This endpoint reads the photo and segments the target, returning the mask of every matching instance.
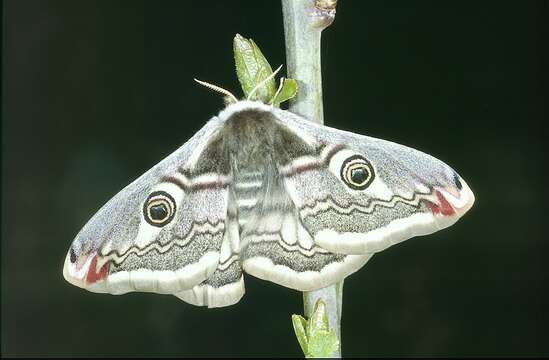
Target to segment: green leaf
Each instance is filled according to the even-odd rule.
[[[307,324],[307,320],[301,316],[293,314],[292,317],[292,321],[295,333],[297,337],[299,343],[304,354],[308,354],[308,342],[306,330]]]
[[[270,102],[275,106],[279,106],[279,104],[292,98],[297,94],[298,89],[298,85],[296,80],[292,79],[282,78],[281,80],[281,84],[274,97]]]
[[[338,350],[339,342],[336,335],[334,331],[323,331],[323,330],[315,333],[310,339],[308,345],[308,351],[306,356],[315,358],[320,357],[332,357],[337,350]]]
[[[329,329],[328,316],[327,318],[326,308],[325,304],[323,300],[319,298],[316,303],[312,314],[308,322],[309,327],[308,330],[309,334],[310,334],[317,330],[328,331]]]
[[[329,326],[325,303],[320,298],[316,303],[313,313],[308,321],[299,315],[292,315],[292,321],[294,328],[297,337],[303,352],[306,357],[332,357],[339,347],[339,341],[336,334]]]
[[[237,76],[246,98],[247,98],[254,88],[264,80],[268,78],[273,72],[271,67],[259,48],[253,40],[245,38],[237,34],[233,41],[233,47]],[[276,92],[275,79],[269,79],[259,88],[252,95],[250,100],[259,100],[266,103],[274,98]]]

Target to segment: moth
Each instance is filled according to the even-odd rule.
[[[245,100],[230,104],[178,149],[122,190],[102,207],[77,234],[66,256],[63,273],[67,282],[91,291],[118,294],[134,291],[172,294],[190,304],[212,307],[221,307],[237,303],[245,292],[244,273],[300,291],[312,291],[339,281],[358,270],[376,253],[412,237],[429,234],[453,224],[473,206],[474,196],[468,185],[451,167],[431,156],[400,144],[319,125],[291,112],[258,102]]]

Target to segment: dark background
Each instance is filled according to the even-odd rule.
[[[236,32],[255,39],[274,67],[286,62],[280,1],[47,1],[11,0],[3,4],[2,205],[2,355],[164,355],[301,356],[289,315],[302,312],[301,293],[247,276],[245,296],[237,305],[218,309],[197,308],[170,296],[134,293],[118,296],[89,293],[66,283],[61,274],[66,251],[78,231],[106,200],[182,144],[223,106],[220,97],[193,83],[193,77],[209,81],[240,94],[232,57],[232,39]],[[466,216],[451,228],[397,245],[379,254],[345,282],[343,317],[343,351],[345,356],[432,355],[549,355],[547,268],[543,262],[549,246],[542,223],[547,221],[544,168],[547,153],[540,126],[546,114],[543,75],[547,39],[541,28],[547,16],[546,2],[341,1],[335,23],[323,35],[323,75],[326,125],[407,144],[431,154],[450,164],[464,177],[476,195],[476,204]]]

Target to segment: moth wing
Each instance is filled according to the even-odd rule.
[[[466,183],[449,165],[427,154],[400,144],[318,125],[286,111],[278,111],[277,117],[302,138],[319,147],[319,156],[299,158],[280,169],[287,191],[296,206],[302,223],[311,234],[316,244],[336,253],[353,254],[366,254],[381,251],[392,245],[415,236],[428,234],[453,224],[473,205],[474,195]],[[345,171],[350,171],[347,165],[357,158],[364,159],[371,165],[372,174],[365,189],[355,189],[345,181]]]
[[[198,306],[206,306],[210,308],[228,306],[237,303],[245,293],[244,280],[243,273],[240,262],[240,242],[238,221],[236,217],[235,200],[230,189],[225,230],[218,264],[216,269],[207,279],[191,288],[174,294],[182,300],[188,303]]]
[[[235,187],[238,192],[237,200],[241,227],[240,240],[242,267],[246,273],[291,288],[302,291],[319,289],[338,281],[362,267],[368,260],[372,254],[349,255],[331,252],[314,242],[310,233],[303,223],[295,203],[290,197],[279,170],[280,165],[293,159],[313,156],[316,152],[316,148],[296,134],[291,127],[284,126],[273,114],[273,107],[253,103],[246,105],[246,114],[238,114],[250,135],[245,143],[253,144],[262,150],[261,161],[263,168],[256,168],[259,177],[250,175],[250,169],[245,167],[243,162],[239,162],[241,169],[235,168]]]
[[[66,257],[63,273],[68,282],[91,291],[118,294],[135,291],[175,294],[199,284],[213,274],[218,266],[225,230],[229,186],[228,167],[216,137],[222,125],[218,118],[213,118],[185,144],[125,188],[104,205],[89,221],[76,236]],[[161,225],[155,222],[151,214],[157,217],[167,214],[169,222]]]
[[[310,233],[304,225],[297,209],[278,179],[270,177],[266,181],[272,182],[265,186],[266,191],[258,201],[254,215],[244,227],[241,236],[241,244],[243,261],[242,265],[247,274],[301,291],[310,291],[325,287],[342,279],[361,268],[370,258],[372,254],[351,255],[331,252],[320,246],[314,242]]]

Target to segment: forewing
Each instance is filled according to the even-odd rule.
[[[228,188],[230,184],[228,168],[216,138],[222,123],[215,117],[185,144],[117,194],[96,213],[77,235],[67,255],[64,268],[64,276],[70,283],[92,291],[120,294],[132,291],[141,291],[174,294],[197,285],[213,273],[218,265],[225,229],[227,210]]]
[[[318,146],[320,154],[316,157],[303,157],[285,165],[280,170],[286,188],[298,211],[303,224],[313,237],[315,243],[335,253],[356,254],[374,253],[414,236],[428,234],[451,225],[461,217],[473,204],[474,196],[469,187],[457,173],[443,162],[431,156],[400,144],[317,125],[286,111],[278,111],[277,115],[283,123],[309,142]],[[357,176],[364,183],[358,187],[348,181],[358,158],[372,178]]]

